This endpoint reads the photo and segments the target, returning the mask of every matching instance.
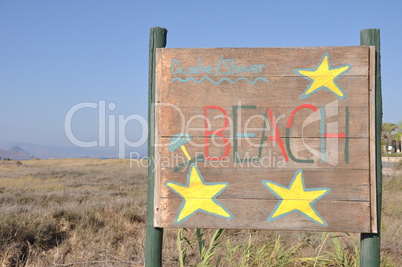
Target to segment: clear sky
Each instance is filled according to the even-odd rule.
[[[168,47],[288,47],[311,46],[341,46],[360,45],[360,29],[379,28],[381,32],[382,76],[384,122],[397,123],[402,120],[401,104],[402,98],[401,88],[402,56],[398,49],[402,48],[402,0],[382,1],[265,1],[210,0],[198,1],[88,0],[0,0],[0,142],[11,141],[47,145],[70,146],[64,130],[65,117],[70,108],[79,103],[88,102],[99,104],[104,101],[106,108],[106,119],[114,117],[118,125],[118,115],[138,114],[146,118],[148,95],[148,52],[149,32],[151,27],[158,26],[168,29]],[[86,108],[76,113],[73,118],[73,128],[75,136],[85,141],[96,140],[98,135],[98,110]],[[139,140],[141,124],[132,122],[127,127],[128,138],[133,141]]]

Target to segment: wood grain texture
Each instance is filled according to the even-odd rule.
[[[197,85],[198,89],[192,88],[194,84],[190,82],[182,83],[176,81],[167,85],[165,90],[159,95],[158,103],[167,103],[179,106],[193,106],[195,103],[202,106],[207,105],[217,105],[228,106],[240,104],[243,105],[253,105],[265,107],[274,106],[293,106],[297,103],[301,103],[300,98],[301,93],[309,86],[310,81],[294,74],[293,76],[285,77],[273,77],[267,76],[268,83],[258,81],[256,84],[250,84],[244,81],[240,81],[234,85],[228,82],[224,81],[221,85],[217,86],[205,81]],[[368,106],[367,92],[368,84],[367,76],[349,76],[347,80],[339,79],[338,84],[346,90],[347,98],[342,101],[338,101],[340,106]],[[321,90],[308,98],[308,103],[318,106],[322,106],[329,103],[329,100],[337,101],[337,98],[330,95],[325,90]],[[232,102],[234,94],[238,98],[236,102]],[[167,66],[163,69],[164,73],[168,71]],[[226,76],[230,79],[234,76]],[[216,77],[215,80],[220,80]],[[251,77],[250,80],[255,80]]]
[[[285,169],[290,168],[295,169],[299,168],[334,169],[369,169],[369,156],[367,152],[367,139],[357,138],[349,138],[349,163],[345,162],[345,139],[326,139],[327,143],[327,148],[333,145],[337,148],[327,152],[326,162],[322,162],[321,152],[321,142],[320,138],[290,138],[290,145],[292,154],[299,159],[315,161],[311,163],[299,163],[292,160],[284,161],[284,155],[278,144],[272,141],[265,142],[261,152],[261,164],[255,164],[257,167],[250,164],[242,164],[234,162],[234,149],[231,145],[227,158],[221,162],[213,161],[206,161],[205,164],[198,165],[211,168],[239,168],[260,169],[274,168]],[[179,150],[172,153],[168,151],[168,143],[171,138],[160,138],[159,156],[161,161],[158,167],[173,166],[187,161],[183,153]],[[255,158],[259,156],[259,152],[260,138],[251,138],[241,142],[238,147],[237,151],[240,158]],[[193,138],[186,146],[188,152],[192,158],[205,154],[204,142],[205,138]],[[225,152],[225,145],[220,138],[208,139],[210,156],[221,157]],[[228,139],[228,143],[232,144],[233,139]],[[284,144],[287,141],[283,140]],[[334,165],[329,163],[331,161]]]
[[[254,133],[256,137],[261,137],[264,132],[266,136],[276,135],[273,124],[275,124],[281,136],[285,138],[285,130],[291,114],[298,107],[294,106],[270,106],[262,107],[251,105],[247,106],[253,108],[239,108],[236,105],[232,106],[219,106],[226,111],[229,118],[229,124],[222,133],[225,136],[233,136],[235,127],[237,133]],[[160,125],[159,130],[160,136],[166,137],[170,137],[179,132],[185,132],[190,134],[194,137],[203,137],[205,128],[204,125],[206,121],[208,125],[207,130],[217,130],[224,126],[224,115],[220,110],[214,109],[208,109],[206,120],[204,117],[204,106],[183,106],[179,110],[171,106],[159,106],[160,118],[163,121],[174,121],[177,123],[165,124]],[[359,123],[350,123],[346,126],[346,107],[340,107],[324,106],[324,112],[328,116],[325,120],[325,132],[334,131],[338,133],[345,133],[346,127],[349,127],[349,137],[353,138],[358,137],[369,137],[369,132],[368,107],[355,106],[349,107],[349,121],[354,122],[359,121]],[[290,137],[320,137],[320,121],[321,115],[320,106],[316,112],[310,109],[302,109],[298,111],[294,117],[290,133]],[[268,107],[271,111],[274,119],[272,121],[267,113]],[[310,116],[311,122],[306,122]]]
[[[293,177],[296,170],[287,168],[283,170],[279,169],[269,169],[262,171],[258,169],[213,168],[204,168],[200,163],[199,167],[206,181],[223,182],[230,182],[229,188],[220,195],[219,199],[234,199],[238,198],[251,199],[277,199],[262,186],[262,180],[268,180],[280,184],[289,185]],[[349,200],[364,201],[369,201],[370,198],[369,185],[367,178],[368,174],[368,170],[347,170],[339,169],[329,172],[324,176],[321,169],[303,169],[305,180],[305,185],[307,188],[322,187],[331,187],[331,193],[325,198],[328,200],[340,200],[345,201]],[[161,169],[161,184],[164,185],[173,178],[177,183],[186,184],[186,174],[188,167],[181,172],[171,175],[173,169]],[[169,197],[176,198],[180,197],[165,186],[162,186],[160,197],[167,198]]]
[[[155,222],[158,227],[180,227],[301,230],[368,232],[373,231],[373,195],[372,179],[374,164],[370,155],[373,151],[373,107],[372,74],[369,47],[277,48],[157,49],[157,72],[155,172],[157,178],[155,206]],[[266,221],[282,199],[263,185],[264,180],[290,189],[299,170],[303,172],[303,190],[326,188],[330,189],[324,196],[311,204],[317,213],[327,222],[327,226],[321,225],[301,212],[292,212],[270,221]],[[178,215],[185,204],[185,198],[167,185],[189,186],[190,172],[195,163],[204,184],[228,184],[214,199],[234,215],[228,219],[198,210],[183,220],[177,221]],[[307,90],[314,80],[301,75],[299,70],[316,71],[326,59],[329,63],[328,70],[340,68],[347,70],[333,80],[335,86],[343,91],[344,95],[338,95],[325,86],[308,95]],[[191,138],[182,147],[178,146],[172,151],[168,149],[169,143],[180,133],[190,134]]]
[[[369,112],[370,122],[369,128],[370,130],[370,171],[370,179],[371,189],[370,193],[371,203],[371,214],[374,214],[371,218],[371,233],[379,233],[378,217],[381,210],[381,208],[378,208],[377,197],[377,191],[382,190],[381,185],[378,189],[376,169],[376,164],[380,164],[381,166],[381,147],[378,147],[377,150],[380,150],[377,156],[378,151],[376,151],[376,140],[377,136],[376,131],[376,124],[379,123],[377,118],[376,118],[378,111],[376,106],[376,100],[374,93],[376,90],[376,76],[375,74],[377,61],[376,60],[375,46],[370,46],[370,68],[372,75],[370,75],[370,91],[371,93],[369,99],[371,107],[376,107],[376,108],[371,108]],[[380,126],[378,130],[382,129],[382,121]],[[381,102],[381,99],[378,99],[377,101]],[[382,174],[381,170],[379,175],[383,175]],[[382,180],[382,177],[377,178]],[[382,110],[381,112],[380,112],[382,117]],[[375,161],[379,161],[378,163]],[[382,184],[380,181],[380,185]],[[381,202],[381,198],[379,201]]]
[[[177,224],[169,223],[174,221],[181,203],[181,199],[175,198],[168,199],[162,198],[160,204],[160,215],[158,225],[162,227],[206,228],[254,229],[296,230],[328,231],[329,228],[333,231],[360,232],[370,231],[369,202],[326,201],[320,201],[315,204],[316,209],[328,223],[328,227],[321,226],[313,222],[297,212],[290,213],[290,214],[272,222],[268,222],[267,219],[272,211],[278,203],[278,200],[242,199],[218,199],[233,215],[233,219],[227,219],[210,216],[202,212],[198,212],[188,219],[183,222]]]

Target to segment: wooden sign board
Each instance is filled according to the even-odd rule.
[[[156,81],[155,174],[155,227],[217,228],[299,230],[361,232],[376,232],[376,221],[374,135],[374,73],[375,60],[373,47],[360,46],[356,47],[284,48],[222,48],[200,49],[157,49]]]

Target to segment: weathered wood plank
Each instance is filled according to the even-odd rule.
[[[233,84],[229,83],[216,86],[206,81],[200,84],[196,84],[191,81],[184,83],[167,81],[163,91],[158,96],[157,103],[167,103],[178,106],[188,106],[199,105],[203,106],[210,105],[218,105],[227,106],[236,105],[240,102],[241,105],[274,106],[293,106],[297,103],[304,103],[300,98],[302,94],[311,82],[299,76],[295,77],[267,77],[268,83],[258,81],[256,84],[250,84],[244,81]],[[368,84],[367,76],[349,76],[338,80],[339,87],[343,88],[347,97],[343,101],[339,101],[339,106],[368,106],[367,92]],[[338,99],[338,98],[324,89],[319,91],[308,98],[308,103],[317,106],[322,106]]]
[[[238,200],[258,199],[273,200],[277,199],[274,195],[269,192],[263,187],[262,182],[263,179],[259,179],[258,181],[252,180],[254,181],[236,183],[236,180],[231,180],[234,185],[229,187],[230,189],[226,190],[221,194],[219,199],[240,199]],[[331,188],[330,194],[326,195],[326,201],[334,200],[339,201],[361,201],[370,202],[370,186],[346,186],[340,185]],[[176,198],[181,199],[178,195],[170,190],[165,186],[161,186],[161,198],[167,198],[171,199]],[[288,187],[290,183],[283,183],[284,186]],[[170,179],[168,182],[172,182]]]
[[[325,162],[323,161],[322,148],[322,140],[319,138],[289,138],[290,149],[287,149],[286,138],[282,139],[284,150],[282,150],[277,142],[270,141],[264,143],[260,154],[260,148],[261,140],[258,138],[249,138],[249,140],[239,140],[237,147],[237,163],[234,157],[235,149],[233,145],[233,139],[228,138],[227,141],[230,146],[227,156],[219,162],[212,160],[207,160],[203,166],[213,168],[258,168],[262,169],[275,168],[281,169],[314,168],[320,169],[323,168],[365,169],[369,169],[369,153],[367,145],[367,139],[359,138],[340,139],[330,138],[324,139],[326,149],[325,158]],[[159,157],[161,161],[160,167],[168,166],[173,167],[181,163],[188,161],[182,152],[178,150],[173,153],[168,151],[168,144],[171,138],[160,138]],[[205,149],[205,138],[194,138],[185,146],[191,158],[206,156]],[[208,141],[208,153],[210,157],[220,157],[224,156],[227,148],[221,138],[210,138]],[[254,164],[240,163],[254,159]],[[345,153],[346,140],[350,149]],[[284,160],[286,154],[288,161]],[[310,162],[297,162],[302,160]],[[289,150],[292,155],[295,159],[292,159]],[[257,158],[260,159],[258,163]]]
[[[287,187],[291,182],[296,170],[287,169],[285,170],[240,170],[225,168],[216,169],[199,167],[206,182],[212,182],[220,183],[229,182],[229,187],[218,197],[221,199],[277,199],[274,195],[270,193],[266,189],[262,184],[262,180],[269,180],[278,184],[281,184]],[[331,189],[330,193],[326,196],[326,200],[349,201],[370,201],[370,191],[368,170],[343,170],[327,172],[323,174],[322,170],[312,169],[303,169],[304,175],[304,183],[307,188],[317,188],[326,187]],[[179,172],[174,173],[173,168],[167,169],[162,169],[160,175],[160,184],[162,185],[160,191],[160,197],[167,198],[178,198],[180,197],[166,186],[167,182],[175,182],[185,185],[187,182],[187,173],[190,168],[186,167]]]
[[[182,199],[168,199],[162,198],[158,207],[159,219],[156,223],[159,227],[209,228],[257,229],[296,230],[325,231],[331,230],[332,231],[363,232],[371,230],[369,221],[370,213],[369,202],[326,201],[322,200],[314,204],[316,210],[328,224],[328,228],[313,222],[304,216],[297,212],[293,212],[282,218],[269,222],[267,220],[273,210],[280,200],[271,200],[249,199],[245,200],[229,199],[216,199],[223,205],[233,214],[233,219],[228,219],[222,218],[201,212],[196,213],[183,222],[175,223],[178,212],[178,208],[182,203]]]
[[[369,98],[370,106],[375,108],[371,108],[369,112],[370,122],[369,129],[370,139],[369,143],[370,155],[370,168],[371,200],[371,231],[374,233],[379,233],[377,220],[379,215],[378,212],[380,212],[377,205],[377,198],[376,194],[378,190],[382,190],[381,188],[377,189],[376,164],[381,165],[381,158],[376,156],[377,150],[376,152],[376,138],[378,138],[376,134],[376,124],[379,122],[376,118],[377,109],[376,104],[375,94],[371,93]],[[370,45],[370,70],[371,74],[369,80],[370,92],[375,92],[376,90],[376,58],[375,47]],[[380,130],[382,127],[381,122],[379,128]],[[381,113],[380,118],[382,115],[382,111],[378,112]],[[378,156],[382,155],[380,151]],[[377,101],[381,102],[381,98]],[[378,159],[379,163],[375,163]],[[381,150],[380,146],[377,149]],[[382,175],[381,172],[380,170],[380,175]]]
[[[201,173],[210,179],[217,182],[230,182],[235,181],[243,184],[254,183],[256,180],[258,185],[263,180],[271,180],[277,183],[289,183],[293,177],[296,169],[287,168],[285,169],[267,169],[263,170],[259,169],[225,168],[212,168],[204,167],[204,163],[197,163]],[[359,186],[370,186],[369,175],[369,170],[365,170],[351,169],[347,170],[342,168],[323,172],[322,169],[314,169],[304,168],[303,170],[306,177],[305,184],[308,187],[324,187]],[[186,166],[175,173],[173,168],[161,168],[160,178],[163,185],[166,181],[173,180],[180,183],[185,184],[187,179],[186,176],[190,167]]]
[[[234,76],[243,76],[254,72],[242,71],[234,65],[239,67],[256,65],[258,66],[265,65],[261,68],[256,67],[256,72],[263,74],[265,76],[296,76],[293,69],[314,69],[322,59],[325,53],[329,54],[332,67],[349,64],[353,67],[343,75],[356,76],[361,75],[368,76],[368,47],[354,46],[352,47],[317,47],[295,48],[195,48],[166,48],[158,49],[157,53],[163,52],[163,67],[171,73],[172,60],[175,60],[174,72],[178,71],[178,64],[184,71],[191,67],[196,67],[200,66],[200,59],[204,69],[212,65],[211,74],[218,76],[223,76],[232,70]],[[200,73],[193,73],[190,75],[199,76],[203,76],[207,74],[205,70]],[[217,74],[217,69],[220,60],[228,60],[222,63],[220,69]]]
[[[315,111],[310,108],[304,108],[297,111],[291,120],[292,113],[296,110],[296,106],[286,107],[271,107],[243,106],[221,106],[223,111],[216,108],[206,108],[204,116],[204,106],[191,106],[181,107],[180,110],[172,106],[161,106],[159,109],[159,119],[162,121],[168,121],[172,123],[159,125],[159,135],[165,137],[172,136],[178,133],[187,133],[194,137],[205,136],[205,130],[212,131],[219,130],[225,126],[225,119],[229,123],[221,133],[225,136],[235,136],[240,133],[246,133],[251,134],[256,137],[267,136],[277,136],[276,129],[279,131],[280,136],[285,137],[287,124],[291,121],[290,133],[290,137],[320,137],[321,117],[323,117],[324,128],[323,129],[325,133],[345,133],[347,130],[349,137],[369,137],[369,127],[368,107],[339,107],[334,103],[335,106],[330,105],[326,107],[316,107]],[[350,123],[350,121],[359,121],[359,123]],[[348,119],[349,123],[345,123]]]

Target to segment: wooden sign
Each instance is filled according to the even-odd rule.
[[[374,135],[374,77],[375,65],[374,48],[366,46],[352,47],[278,48],[157,49],[156,81],[155,174],[155,227],[264,229],[364,232],[376,232],[376,220]]]

